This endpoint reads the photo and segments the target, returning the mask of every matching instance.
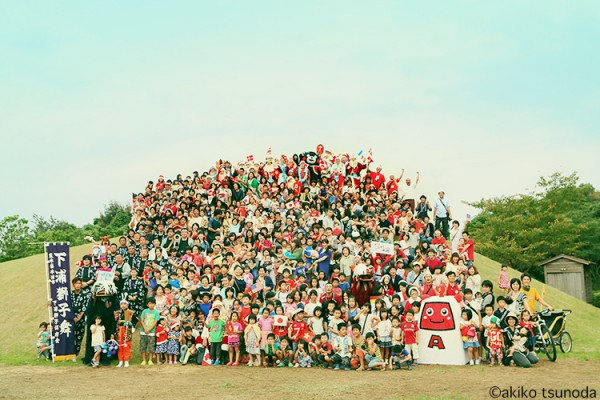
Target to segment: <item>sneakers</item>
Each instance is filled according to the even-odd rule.
[[[153,361],[151,360],[149,360],[148,363],[149,367],[150,366],[154,365]]]
[[[337,364],[334,369],[336,370],[340,370],[340,366],[341,365]]]
[[[470,360],[469,363],[471,365],[475,365],[474,361],[472,360]]]
[[[94,368],[98,368],[100,366],[99,362],[93,361],[92,362],[92,367]]]
[[[119,368],[123,366],[123,361],[119,361],[119,362],[116,367]]]
[[[146,361],[142,361],[141,365],[144,366],[148,365],[147,364],[147,362]]]
[[[294,365],[294,364],[290,362],[289,364],[288,362],[288,367],[292,368]]]
[[[254,364],[255,366],[259,367],[261,365],[259,360],[256,360]]]
[[[220,361],[218,360],[216,360],[213,365],[220,365]]]
[[[299,363],[297,363],[293,366],[296,368],[299,368]]]
[[[489,364],[490,367],[494,365],[494,363],[492,360]]]
[[[278,368],[285,367],[285,364],[281,362],[281,364],[280,362],[277,366]]]
[[[477,365],[480,365],[480,361],[482,360],[479,359],[475,361],[476,366]]]
[[[124,366],[126,368],[130,367],[129,366],[129,362],[127,361],[125,361]]]

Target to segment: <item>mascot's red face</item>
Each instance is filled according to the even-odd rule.
[[[421,314],[420,329],[436,331],[443,331],[456,329],[450,306],[450,304],[445,302],[430,302],[426,303]]]

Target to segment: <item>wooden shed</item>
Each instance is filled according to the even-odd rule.
[[[541,263],[540,266],[544,266],[544,271],[545,283],[551,286],[589,303],[592,303],[592,284],[591,271],[589,267],[592,262],[575,257],[562,254]]]

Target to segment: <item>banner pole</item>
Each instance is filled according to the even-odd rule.
[[[53,327],[53,318],[51,302],[51,294],[49,286],[50,282],[49,277],[48,254],[47,253],[47,242],[44,242],[44,254],[46,282],[47,296],[47,306],[48,310],[49,322],[50,326]],[[52,361],[54,364],[54,332],[51,332],[51,345]]]

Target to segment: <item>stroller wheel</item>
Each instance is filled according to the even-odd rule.
[[[572,349],[572,338],[569,332],[563,331],[560,336],[559,339],[560,348],[563,353],[567,353],[571,351]]]

